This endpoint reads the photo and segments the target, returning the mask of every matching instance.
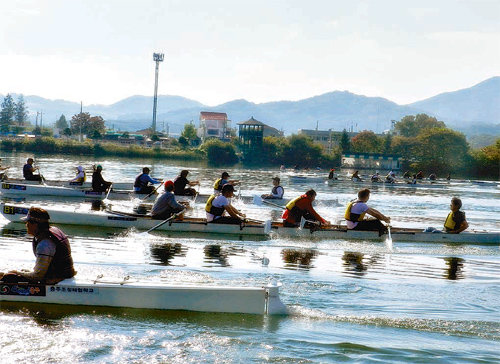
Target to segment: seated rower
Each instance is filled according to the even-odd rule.
[[[351,179],[352,181],[361,182],[362,180],[360,176],[359,175],[359,171],[355,171],[352,176]]]
[[[86,174],[82,166],[77,166],[79,167],[76,167],[77,172],[76,177],[70,180],[70,184],[75,185],[82,185],[86,180]]]
[[[148,194],[152,193],[155,189],[154,184],[158,184],[162,181],[157,179],[149,176],[150,169],[147,167],[142,168],[142,173],[136,176],[134,184],[134,192],[138,194]]]
[[[408,171],[407,171],[403,174],[403,178],[411,178],[412,176],[410,172]]]
[[[417,184],[417,181],[416,174],[413,174],[412,180],[407,182],[407,184]]]
[[[179,203],[176,201],[175,196],[173,192],[174,188],[174,183],[171,181],[166,181],[164,185],[165,192],[156,198],[153,206],[151,211],[151,215],[153,219],[165,220],[174,214],[180,212],[189,206],[188,202]],[[182,219],[183,214],[178,216]]]
[[[460,210],[462,206],[462,201],[456,197],[451,198],[450,208],[451,212],[447,215],[444,226],[447,233],[453,233],[457,234],[467,229],[469,225],[466,220],[465,213]]]
[[[50,217],[47,211],[41,208],[31,207],[25,219],[28,234],[33,236],[32,244],[34,253],[36,257],[36,262],[32,272],[24,270],[19,271],[15,270],[11,270],[5,274],[0,273],[0,280],[11,283],[23,282],[36,283],[55,284],[65,279],[70,278],[76,275],[76,271],[74,270],[70,244],[68,238],[59,228],[49,226]]]
[[[289,202],[286,206],[286,208],[282,216],[283,222],[283,227],[299,227],[302,216],[307,220],[314,222],[318,222],[320,226],[323,225],[330,225],[330,222],[324,219],[316,212],[312,206],[312,202],[316,199],[316,192],[312,189],[306,192],[305,194],[298,197]]]
[[[230,184],[234,186],[239,184],[239,180],[229,180],[227,179],[231,176],[226,172],[221,173],[221,178],[217,179],[214,184],[213,186],[214,190],[214,194],[220,194],[223,186],[226,184]]]
[[[337,175],[335,173],[335,168],[331,168],[333,169],[330,169],[330,173],[328,173],[328,179],[338,179]]]
[[[424,175],[422,171],[420,171],[416,174],[416,178],[419,179],[423,179],[424,177]]]
[[[366,203],[369,199],[370,195],[370,189],[363,189],[358,192],[358,198],[350,202],[346,208],[344,217],[345,217],[348,229],[368,231],[379,231],[379,236],[387,232],[387,227],[382,224],[380,220],[390,223],[390,219],[375,209],[369,207]],[[364,219],[366,213],[374,217],[376,219]]]
[[[26,180],[31,181],[42,181],[42,176],[39,174],[34,174],[34,171],[38,170],[38,167],[34,167],[33,165],[34,161],[33,158],[28,158],[26,163],[23,167],[23,175]]]
[[[240,224],[243,222],[246,215],[235,208],[231,204],[230,198],[234,195],[234,188],[232,184],[225,184],[222,188],[221,193],[218,195],[213,194],[208,199],[205,207],[207,222],[227,224]],[[226,212],[230,216],[224,216]]]
[[[97,165],[94,172],[93,171],[92,180],[92,190],[95,192],[106,192],[110,187],[112,184],[112,182],[105,181],[101,174],[102,172],[102,167],[101,165]]]
[[[375,174],[371,176],[371,182],[381,182],[381,181],[380,177],[379,172],[376,172]]]
[[[174,193],[175,195],[184,196],[195,196],[197,191],[193,188],[190,187],[193,186],[200,185],[199,181],[189,181],[187,178],[188,173],[189,175],[189,170],[182,170],[179,175],[174,181]],[[186,186],[191,186],[187,188],[186,187]]]
[[[385,179],[385,182],[388,183],[395,183],[396,181],[395,173],[391,170],[387,175]]]
[[[436,174],[432,173],[429,175],[429,180],[434,181],[436,181],[437,177],[436,178]]]
[[[273,180],[273,185],[274,187],[272,189],[271,194],[267,194],[261,195],[262,200],[263,199],[282,199],[284,194],[284,190],[282,186],[280,184],[280,178],[278,177],[274,177]]]

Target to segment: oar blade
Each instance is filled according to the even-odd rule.
[[[258,206],[262,206],[262,200],[261,196],[257,195],[253,195],[253,204]]]
[[[271,220],[266,220],[264,223],[264,232],[265,234],[269,234],[271,232],[272,228],[272,224]]]

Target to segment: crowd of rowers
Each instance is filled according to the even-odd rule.
[[[0,281],[11,283],[24,282],[54,284],[68,278],[72,278],[77,273],[74,268],[69,239],[60,228],[49,225],[50,217],[47,211],[38,207],[31,207],[25,219],[28,234],[33,236],[32,247],[36,260],[33,270],[12,270],[5,273],[0,272]],[[246,215],[231,205],[231,199],[234,195],[235,190],[234,186],[240,182],[236,180],[229,180],[228,172],[224,172],[214,183],[214,192],[209,198],[205,206],[207,222],[212,223],[218,223],[241,224],[245,222]],[[390,218],[367,204],[370,197],[370,189],[362,189],[357,193],[357,198],[348,203],[344,216],[348,229],[370,231],[378,231],[380,235],[384,234],[388,228],[382,222],[390,223]],[[165,192],[158,196],[153,206],[152,217],[158,219],[166,219],[185,210],[187,205],[176,203],[175,196],[176,181],[178,188],[183,187],[184,191],[177,191],[190,195],[197,195],[192,186],[199,185],[198,181],[187,181],[188,170],[182,170],[175,182],[169,180],[164,183]],[[284,227],[298,227],[302,219],[306,219],[310,227],[328,227],[330,222],[321,217],[314,209],[312,205],[316,197],[316,192],[311,189],[287,203],[282,216]],[[453,197],[450,204],[450,211],[444,223],[444,232],[430,227],[425,231],[434,232],[459,233],[468,228],[465,213],[461,211],[462,203],[460,199]],[[275,177],[272,182],[274,186],[271,194],[261,196],[265,198],[282,198],[284,191],[279,178]],[[147,181],[152,184],[161,183],[160,180],[149,177],[149,170],[146,166],[142,173],[136,177],[136,182]],[[103,167],[97,166],[93,174],[100,173]],[[364,218],[369,215],[373,218]]]
[[[369,180],[374,183],[378,183],[382,182],[389,183],[397,183],[397,178],[395,173],[392,169],[387,175],[383,176],[377,171],[374,175],[369,176]],[[418,172],[413,174],[406,170],[402,177],[407,184],[417,184],[418,181],[422,181],[425,177],[423,171]],[[359,182],[363,181],[357,169],[350,178],[352,181]],[[431,181],[436,181],[437,177],[435,173],[431,173],[427,178]],[[328,177],[330,179],[337,179],[333,168]],[[449,172],[446,178],[448,181],[452,178]]]

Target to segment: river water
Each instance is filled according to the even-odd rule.
[[[164,363],[233,362],[309,363],[342,362],[494,363],[500,356],[500,245],[473,245],[325,240],[275,238],[250,240],[237,236],[152,233],[148,238],[133,231],[62,226],[70,238],[78,277],[92,279],[100,274],[113,280],[129,276],[140,281],[255,286],[274,280],[282,282],[281,299],[290,309],[290,315],[276,317],[255,315],[166,312],[130,309],[77,308],[62,306],[0,304],[0,353],[2,363],[35,362],[67,363],[104,362]],[[451,197],[460,196],[471,229],[500,230],[500,191],[498,187],[453,180],[449,185],[413,188],[373,187],[370,205],[391,217],[393,227],[441,227],[448,211]],[[102,164],[105,180],[130,182],[145,164],[152,167],[152,176],[174,178],[181,169],[188,168],[191,172],[188,178],[201,180],[201,192],[209,192],[213,182],[222,171],[191,162],[113,159],[90,160],[85,157],[42,156],[36,161],[46,179],[71,179],[76,165]],[[302,184],[291,183],[292,173],[266,169],[228,168],[231,178],[241,179],[241,195],[268,193],[273,175],[281,175],[286,198],[292,198],[313,187],[318,193],[316,210],[333,223],[341,218],[346,203],[356,195],[359,185],[310,181]],[[32,267],[34,262],[29,238],[23,225],[11,223],[0,217],[0,271]],[[280,216],[280,209],[235,202],[250,217],[263,220]],[[2,154],[3,165],[11,165],[10,176],[19,176],[27,154]],[[31,205],[65,205],[69,208],[85,202],[40,199],[23,201]],[[194,216],[204,216],[201,202],[190,212]],[[117,209],[130,207],[133,202],[121,201],[112,205]]]

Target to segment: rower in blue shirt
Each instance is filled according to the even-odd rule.
[[[142,173],[137,176],[136,177],[134,184],[134,192],[140,194],[148,194],[154,191],[154,186],[152,185],[156,184],[161,183],[161,180],[156,179],[149,176],[150,169],[148,167],[144,167]]]

